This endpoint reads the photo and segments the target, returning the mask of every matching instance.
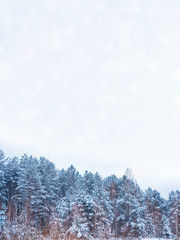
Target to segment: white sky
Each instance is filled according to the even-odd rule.
[[[0,146],[7,156],[20,156],[24,153],[31,154],[38,157],[42,155],[54,162],[59,169],[66,168],[72,163],[82,174],[85,169],[94,172],[98,171],[103,177],[113,174],[121,177],[127,167],[131,168],[138,182],[143,189],[149,186],[158,189],[165,197],[170,190],[180,189],[180,37],[180,0],[37,0],[0,0],[0,121]]]

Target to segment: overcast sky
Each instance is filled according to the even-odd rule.
[[[86,169],[93,172],[98,171],[103,177],[114,174],[121,178],[127,167],[131,168],[138,183],[144,189],[150,186],[161,192],[164,197],[171,190],[180,189],[180,13],[180,0],[37,0],[0,0],[0,146],[7,156],[21,156],[25,153],[38,157],[43,156],[54,162],[59,169],[69,167],[72,163],[82,174]]]

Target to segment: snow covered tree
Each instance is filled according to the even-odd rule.
[[[0,239],[24,239],[28,240],[32,239],[39,240],[44,239],[48,240],[52,239],[56,240],[63,239],[103,239],[124,238],[135,239],[144,237],[153,238],[161,238],[165,239],[174,238],[179,239],[180,223],[180,191],[172,191],[169,195],[169,200],[163,199],[158,191],[149,189],[144,192],[139,187],[130,170],[126,170],[126,175],[121,178],[114,176],[107,177],[103,180],[98,173],[94,174],[87,171],[82,176],[72,165],[66,170],[57,170],[52,162],[42,157],[39,160],[35,157],[24,155],[21,159],[15,158],[4,158],[4,154],[0,149]]]
[[[6,187],[4,173],[5,172],[4,155],[4,154],[1,149],[0,152],[0,237],[3,238],[6,226],[6,214],[5,216],[6,210],[6,196],[5,185]]]
[[[153,217],[153,205],[152,201],[153,191],[152,189],[148,188],[148,190],[146,190],[145,195],[145,226],[146,236],[149,238],[153,238],[155,235],[155,229]]]
[[[4,203],[1,205],[0,216],[0,236],[2,240],[6,234],[7,221],[6,216],[6,207]]]
[[[17,158],[16,157],[12,159],[9,159],[6,165],[5,170],[5,176],[6,192],[7,210],[7,215],[8,221],[13,221],[17,216],[17,210],[16,201],[15,197],[17,192],[16,191],[17,186],[18,182],[18,166],[19,162]]]
[[[72,219],[72,224],[68,231],[66,232],[66,236],[69,236],[76,239],[91,239],[91,237],[89,233],[88,222],[87,217],[82,204],[83,203],[79,202],[73,206],[72,215],[73,221]]]
[[[173,233],[174,238],[179,239],[180,225],[180,191],[172,191],[169,195],[169,204],[168,208],[169,224],[172,235]]]
[[[114,175],[112,175],[103,180],[105,181],[102,182],[104,183],[105,191],[107,192],[109,200],[108,203],[110,207],[111,211],[111,219],[110,217],[111,223],[111,232],[112,236],[116,237],[120,235],[118,223],[118,213],[119,215],[117,203],[118,197],[118,189],[119,179]]]
[[[56,183],[57,187],[56,190],[56,194],[59,199],[62,198],[64,198],[66,195],[68,188],[67,179],[67,175],[65,170],[63,168],[62,170],[58,170],[57,173]]]
[[[93,195],[95,197],[93,198],[96,204],[95,207],[95,220],[94,220],[96,228],[95,231],[98,237],[102,239],[107,239],[112,237],[111,231],[111,227],[113,222],[113,213],[109,195],[105,189],[105,186],[99,174],[97,172],[94,177],[95,183],[95,187]]]
[[[138,238],[139,236],[143,236],[145,230],[144,215],[144,210],[142,201],[140,197],[141,197],[141,192],[138,186],[134,181],[129,179],[125,176],[123,176],[121,186],[121,190],[119,193],[117,204],[119,210],[118,221],[120,228],[120,234],[124,237],[134,238]]]
[[[63,229],[62,223],[60,218],[56,210],[57,209],[54,209],[51,214],[50,218],[49,229],[49,233],[47,234],[47,238],[50,239],[56,240],[63,239],[64,239],[65,235]]]
[[[47,210],[46,206],[44,202],[46,198],[46,193],[41,183],[40,174],[38,170],[38,163],[37,159],[32,157],[33,156],[28,157],[24,155],[21,160],[19,165],[18,180],[18,185],[16,189],[17,193],[16,197],[18,202],[18,215],[22,214],[24,210],[26,210],[28,218],[29,224],[34,224],[38,227],[43,226],[46,224],[46,210]]]
[[[57,181],[56,183],[57,177],[57,172],[55,168],[54,164],[45,158],[44,157],[40,157],[38,168],[39,176],[40,181],[41,189],[43,189],[43,203],[45,207],[44,210],[44,218],[42,219],[44,223],[42,224],[46,225],[46,222],[49,222],[52,209],[54,209],[56,205],[57,195],[56,196],[57,186]]]

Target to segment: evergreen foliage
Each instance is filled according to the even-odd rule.
[[[94,174],[87,171],[82,176],[72,165],[66,170],[57,170],[52,162],[42,156],[40,159],[25,155],[21,159],[15,158],[5,158],[3,153],[0,149],[0,238],[5,239],[102,239],[125,238],[131,239],[144,237],[151,238],[179,238],[180,226],[180,191],[172,191],[169,195],[169,199],[166,200],[161,197],[159,192],[150,188],[143,192],[129,172],[120,179],[113,175],[103,179],[98,173]]]

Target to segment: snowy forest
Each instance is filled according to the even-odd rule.
[[[54,164],[44,157],[37,158],[25,155],[20,158],[5,158],[3,151],[0,151],[0,239],[24,239],[39,239],[110,239],[127,238],[131,239],[140,238],[152,238],[177,239],[180,228],[180,191],[173,191],[169,193],[169,199],[162,198],[159,192],[150,188],[145,191],[142,191],[135,180],[126,174],[122,178],[118,178],[114,175],[102,179],[98,173],[94,174],[87,171],[82,176],[72,165],[66,170],[60,170],[56,169]]]

